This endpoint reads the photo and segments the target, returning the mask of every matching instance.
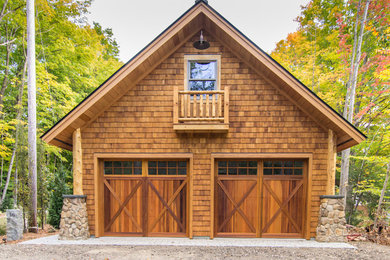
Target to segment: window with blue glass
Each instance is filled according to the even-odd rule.
[[[217,62],[216,60],[189,60],[188,63],[188,89],[192,91],[208,91],[217,90],[217,77],[218,73]]]

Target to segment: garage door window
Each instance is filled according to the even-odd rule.
[[[218,164],[218,174],[221,175],[257,175],[257,161],[219,161]]]
[[[140,161],[105,161],[104,164],[104,174],[107,175],[142,175],[142,162]]]
[[[290,160],[282,161],[278,160],[276,161],[264,161],[263,165],[264,169],[264,175],[303,175],[303,172],[304,162],[300,160]]]
[[[148,175],[187,175],[187,161],[149,161],[148,164]]]

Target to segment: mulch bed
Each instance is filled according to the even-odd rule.
[[[376,227],[375,229],[373,225],[364,228],[347,225],[348,232],[348,236],[347,237],[348,241],[368,241],[383,245],[387,245],[390,246],[390,226],[387,224],[381,224]]]
[[[7,241],[7,237],[6,235],[0,236],[0,244],[16,244],[25,241],[43,237],[48,236],[55,235],[59,233],[60,232],[51,226],[52,225],[46,224],[42,230],[41,227],[38,231],[38,233],[27,232],[23,234],[23,238],[20,240],[11,241]]]

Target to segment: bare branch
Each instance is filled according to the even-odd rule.
[[[8,45],[16,40],[16,38],[11,40],[10,40],[6,42],[0,43],[0,46],[3,46]]]
[[[7,4],[8,4],[8,0],[5,0],[4,4],[3,5],[2,9],[0,13],[0,22],[2,18],[3,17],[6,15],[4,14]]]

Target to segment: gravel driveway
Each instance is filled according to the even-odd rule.
[[[231,247],[196,247],[174,246],[107,246],[85,245],[28,245],[14,244],[0,245],[0,259],[58,259],[62,260],[67,259],[244,259],[313,259],[390,259],[390,247],[378,245],[368,242],[356,242],[351,244],[358,248],[356,249],[341,249],[319,248],[287,248]]]

